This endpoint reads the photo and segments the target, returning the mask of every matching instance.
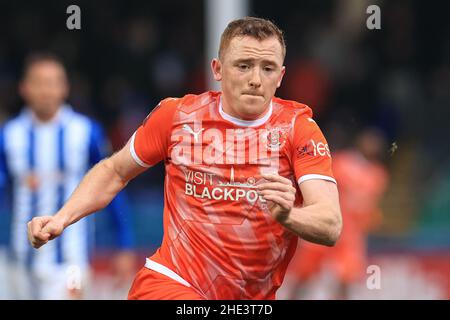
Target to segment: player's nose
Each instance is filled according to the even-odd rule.
[[[251,73],[251,77],[249,81],[249,85],[254,88],[257,88],[261,86],[261,82],[260,71],[257,69],[259,68],[253,68],[253,70]]]

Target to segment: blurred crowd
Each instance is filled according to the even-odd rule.
[[[448,147],[450,108],[450,24],[444,2],[410,0],[400,1],[341,0],[329,1],[286,1],[252,0],[249,14],[272,19],[284,30],[287,41],[286,74],[278,96],[307,104],[311,107],[334,153],[352,147],[357,136],[367,128],[375,128],[384,141],[378,159],[389,177],[389,183],[378,204],[383,217],[370,239],[369,248],[373,251],[446,250],[448,256],[450,244],[450,151]],[[122,147],[143,119],[162,98],[207,91],[204,34],[203,1],[111,1],[96,1],[20,2],[1,2],[0,10],[0,124],[20,110],[23,104],[17,89],[24,57],[32,51],[51,51],[60,56],[66,64],[71,85],[69,101],[76,110],[95,118],[105,127],[114,150]],[[137,247],[147,253],[159,245],[161,231],[163,166],[159,165],[130,185]],[[74,2],[81,7],[81,30],[67,30],[66,25],[66,7]],[[376,3],[381,9],[381,30],[369,30],[366,26],[366,7]],[[107,247],[110,242],[107,223],[100,221],[98,243]],[[0,221],[2,242],[6,239],[5,232],[7,222]],[[150,208],[148,199],[154,200]]]

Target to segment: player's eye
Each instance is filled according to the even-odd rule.
[[[270,72],[274,71],[274,68],[270,66],[266,66],[262,69],[266,72]]]
[[[251,67],[247,64],[238,64],[238,69],[242,71],[245,71],[249,69]]]

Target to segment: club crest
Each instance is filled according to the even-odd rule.
[[[277,151],[281,149],[284,145],[286,142],[286,132],[280,128],[273,128],[268,131],[266,138],[267,140],[267,148],[272,151]]]

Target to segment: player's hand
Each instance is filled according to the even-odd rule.
[[[64,229],[64,222],[55,216],[38,216],[40,217],[35,217],[27,224],[28,230],[28,239],[31,245],[35,248],[39,248],[45,244],[49,241],[55,238],[61,234]]]
[[[257,187],[261,196],[268,202],[268,207],[274,219],[279,222],[283,222],[288,216],[294,206],[296,191],[292,184],[291,180],[288,179],[277,174],[264,174],[261,176],[269,182],[260,183]]]

